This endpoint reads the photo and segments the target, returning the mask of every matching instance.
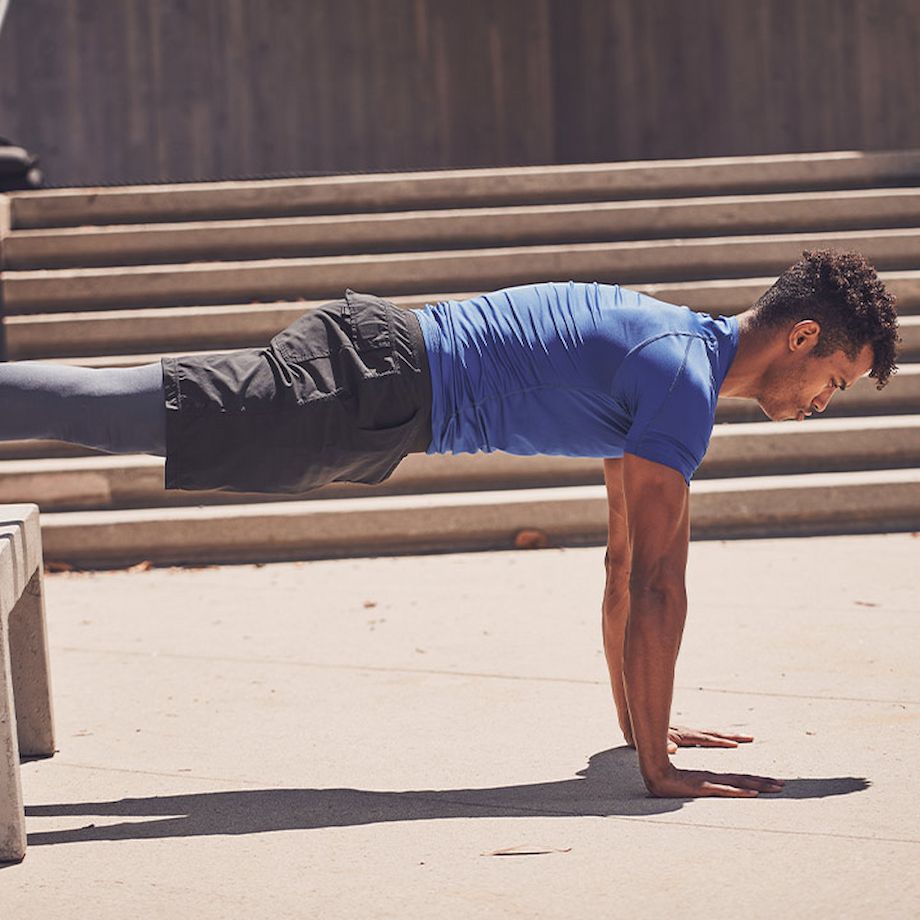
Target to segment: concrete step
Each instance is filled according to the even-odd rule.
[[[920,361],[920,316],[899,316],[899,326],[901,341],[898,354],[900,362]]]
[[[920,241],[920,228],[822,233],[801,233],[697,239],[681,239],[404,253],[155,266],[5,272],[2,279],[5,304],[10,313],[64,312],[87,309],[156,306],[190,306],[285,299],[338,297],[346,287],[388,295],[443,290],[489,289],[553,278],[584,280],[611,279],[626,284],[777,274],[800,257],[803,249],[827,247],[860,250],[882,271],[916,271]]]
[[[696,479],[920,467],[920,415],[892,417],[844,419],[818,419],[797,425],[778,425],[770,422],[716,426],[709,452]],[[166,491],[163,487],[163,461],[159,458],[132,455],[0,461],[0,503],[38,502],[43,512],[112,508],[162,507],[279,502],[279,496],[217,492]],[[292,496],[283,500],[349,498],[385,495],[518,489],[597,484],[603,483],[602,462],[596,459],[553,457],[521,457],[499,453],[449,456],[410,455],[387,482],[373,488],[350,484],[333,484],[308,495]]]
[[[835,396],[823,415],[829,418],[840,418],[865,415],[910,414],[920,412],[920,364],[902,364],[883,391],[877,390],[875,381],[869,378],[861,378],[851,389]],[[724,398],[719,400],[716,416],[717,422],[752,422],[764,420],[764,414],[754,400]]]
[[[757,299],[776,279],[776,274],[758,278],[726,278],[696,281],[670,281],[633,285],[638,289],[667,302],[683,304],[712,313],[735,314],[753,304]],[[901,316],[920,313],[920,271],[916,270],[900,271],[880,271],[879,276],[897,299],[898,310]]]
[[[909,188],[630,201],[492,208],[449,209],[392,213],[170,223],[13,231],[3,242],[3,268],[13,270],[292,258],[355,253],[398,252],[550,244],[789,232],[810,232],[920,226],[920,188]]]
[[[698,483],[691,492],[692,538],[714,539],[905,531],[920,531],[920,468],[863,472],[812,473],[795,476],[768,476],[743,479],[717,479]]]
[[[92,356],[113,356],[139,350],[185,351],[254,347],[266,344],[272,336],[309,310],[321,305],[326,301],[309,301],[216,305],[201,307],[162,307],[8,316],[5,320],[8,356],[12,360],[30,360],[54,357]],[[391,297],[394,303],[404,307],[422,307],[426,303],[446,299],[464,299],[476,296],[476,292],[423,296]]]
[[[0,461],[11,460],[41,460],[47,458],[86,457],[95,457],[108,456],[102,452],[65,442],[47,439],[33,439],[31,440],[22,440],[0,441]]]
[[[231,349],[264,345],[276,333],[307,311],[319,305],[321,301],[301,301],[266,304],[218,305],[202,307],[142,308],[13,316],[6,318],[7,351],[10,360],[37,360],[56,357],[115,356],[140,349],[191,353],[196,350]],[[898,299],[902,331],[902,360],[920,360],[920,316],[908,315],[920,305],[920,300]],[[394,302],[405,307],[416,307],[446,299],[466,299],[475,293],[395,297]],[[678,301],[700,309],[715,310],[689,290]],[[756,295],[745,301],[739,298],[721,312],[732,314],[752,303]],[[892,273],[884,273],[886,281],[894,291],[899,286],[890,280]],[[770,286],[765,279],[761,289]]]
[[[551,545],[602,543],[606,538],[607,513],[604,486],[574,486],[557,488],[318,500],[206,507],[48,513],[41,515],[45,560],[91,567],[125,565],[147,560],[160,564],[249,562],[419,552],[511,548],[521,530],[541,531]],[[695,539],[920,529],[920,469],[865,472],[827,473],[715,480],[695,484],[690,496]]]
[[[920,180],[920,151],[869,152],[836,152],[552,166],[516,167],[422,172],[106,188],[44,190],[9,194],[12,227],[27,228],[243,218],[480,206],[489,206],[763,192],[911,185]]]
[[[709,455],[692,490],[695,538],[920,529],[920,151],[887,154],[845,153],[310,179],[86,190],[53,190],[0,196],[0,223],[6,223],[2,290],[10,355],[98,367],[130,366],[176,355],[259,345],[306,310],[352,287],[392,297],[405,306],[550,278],[616,280],[668,301],[731,314],[748,306],[803,249],[827,246],[865,251],[900,300],[903,369],[881,394],[866,380],[834,400],[827,416],[798,426],[767,423],[753,401],[723,399]],[[599,542],[605,538],[606,507],[599,460],[511,456],[410,457],[382,487],[333,486],[307,497],[164,491],[162,461],[144,456],[114,457],[56,442],[0,443],[0,501],[38,500],[43,510],[46,559],[86,565],[244,561],[512,546],[519,530],[538,529],[553,543]]]

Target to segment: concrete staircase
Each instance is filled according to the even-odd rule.
[[[302,312],[351,288],[387,295],[405,307],[528,281],[577,279],[626,283],[667,300],[714,312],[736,312],[748,306],[803,249],[827,246],[863,250],[898,297],[904,340],[899,374],[881,394],[866,380],[836,398],[825,417],[799,425],[768,424],[756,406],[736,399],[721,402],[712,446],[692,491],[695,538],[920,529],[920,151],[871,154],[843,153],[525,168],[15,193],[0,197],[0,279],[9,357],[97,366],[128,366],[175,354],[259,345]],[[409,457],[389,482],[377,488],[342,485],[279,502],[277,496],[163,491],[161,459],[107,456],[56,442],[0,442],[0,502],[39,502],[46,559],[83,566],[264,560],[604,541],[606,514],[600,461],[506,456]]]

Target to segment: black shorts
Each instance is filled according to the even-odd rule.
[[[417,316],[382,299],[347,291],[345,299],[311,310],[273,338],[269,346],[221,354],[162,359],[166,412],[166,489],[300,493],[333,481],[378,483],[386,479],[408,453],[426,451],[431,439],[431,383],[426,350]]]

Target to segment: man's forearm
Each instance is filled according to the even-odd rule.
[[[602,616],[603,643],[612,693],[616,708],[619,724],[627,744],[634,745],[634,740],[626,693],[623,669],[626,625],[628,620],[629,608],[628,595],[622,599],[605,592]]]
[[[674,587],[666,590],[645,589],[631,592],[631,606],[626,631],[624,654],[624,670],[626,693],[634,738],[638,753],[641,772],[650,791],[654,791],[655,780],[667,773],[670,767],[667,750],[668,730],[676,661],[686,615],[686,596],[683,588]]]

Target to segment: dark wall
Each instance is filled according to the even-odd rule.
[[[49,181],[60,185],[455,166],[527,164],[815,150],[920,147],[920,0],[13,0],[0,41],[0,131],[41,155]]]

